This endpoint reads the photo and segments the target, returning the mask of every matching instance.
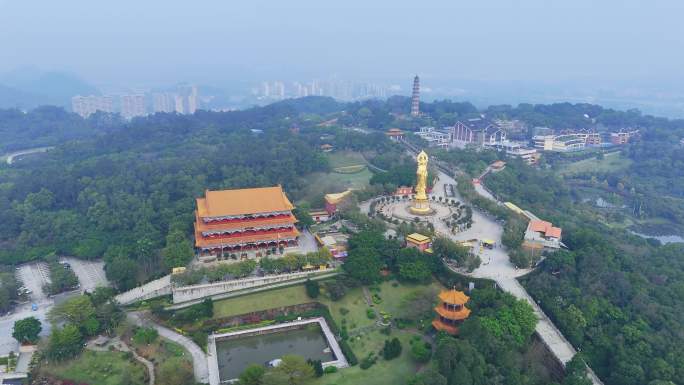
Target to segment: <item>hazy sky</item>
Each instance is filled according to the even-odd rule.
[[[629,83],[646,82],[672,83],[684,80],[684,0],[531,0],[527,1],[487,0],[344,0],[336,1],[316,0],[182,1],[170,0],[62,1],[0,0],[0,72],[24,66],[73,72],[96,84],[123,82],[128,84],[185,81],[216,82],[238,79],[309,78],[334,74],[351,79],[398,79],[417,72],[428,77],[477,80],[554,82],[565,80]]]

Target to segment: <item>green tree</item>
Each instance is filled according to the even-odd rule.
[[[39,333],[41,332],[42,328],[41,322],[34,317],[29,317],[16,321],[14,324],[12,336],[20,343],[30,343],[35,344],[38,340]]]
[[[408,381],[408,385],[447,385],[447,378],[441,374],[436,370],[432,368],[428,367],[416,375]]]
[[[390,360],[398,357],[401,355],[402,349],[401,342],[396,337],[391,340],[386,340],[382,352],[384,360]]]
[[[133,340],[136,344],[141,345],[148,345],[152,343],[158,339],[158,333],[156,329],[152,328],[144,327],[139,327],[135,332],[133,336]]]
[[[76,296],[57,305],[50,311],[49,316],[50,320],[63,320],[78,325],[95,316],[95,309],[89,297],[87,296]]]
[[[421,341],[417,341],[412,344],[411,350],[411,354],[414,359],[415,360],[420,363],[425,363],[429,361],[431,357],[431,351],[428,344]]]
[[[376,251],[369,248],[362,247],[351,250],[345,262],[342,266],[345,271],[352,277],[365,284],[368,284],[376,282],[380,280],[380,271],[383,267],[379,257]]]
[[[310,298],[314,299],[318,297],[320,293],[320,286],[318,282],[319,281],[313,281],[309,279],[307,279],[306,283],[305,281],[305,286],[307,294]]]
[[[239,379],[239,385],[263,385],[263,378],[266,371],[263,365],[251,364],[240,374]]]
[[[61,329],[53,329],[52,333],[50,337],[46,351],[46,355],[50,358],[56,360],[64,360],[76,356],[81,352],[83,347],[82,342],[82,336],[77,326],[72,324],[67,324]]]
[[[109,280],[115,283],[118,289],[122,290],[129,290],[136,286],[138,281],[137,278],[138,266],[136,262],[125,256],[117,256],[110,262],[105,265],[105,271]]]
[[[167,235],[166,240],[166,247],[162,250],[164,264],[167,269],[171,269],[175,267],[179,267],[187,265],[194,255],[192,244],[182,232],[178,230],[174,230]]]
[[[296,355],[284,355],[279,365],[269,370],[264,376],[264,385],[273,385],[277,384],[296,385],[305,384],[314,378],[315,373],[313,368],[303,357]]]

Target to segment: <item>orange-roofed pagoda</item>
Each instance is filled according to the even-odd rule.
[[[231,254],[245,258],[252,254],[257,257],[274,252],[280,248],[297,246],[299,233],[295,226],[296,219],[292,213],[294,207],[285,194],[280,186],[270,187],[214,191],[206,190],[205,197],[196,199],[197,205],[195,227],[195,246],[199,251],[200,257],[219,256]]]
[[[439,294],[440,303],[434,309],[438,316],[433,320],[432,325],[439,331],[444,331],[453,335],[458,334],[459,330],[458,327],[463,321],[469,317],[471,311],[465,305],[469,299],[469,297],[461,291],[453,290],[443,291]]]

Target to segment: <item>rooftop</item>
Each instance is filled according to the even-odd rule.
[[[406,239],[417,243],[421,243],[428,242],[430,241],[430,237],[417,233],[413,233],[409,235],[407,235]]]
[[[283,191],[281,186],[214,191],[208,190],[205,191],[205,198],[197,198],[197,209],[199,217],[217,217],[260,213],[290,211],[294,207]]]
[[[546,221],[538,220],[531,220],[528,226],[528,230],[536,232],[540,232],[544,233],[546,237],[560,238],[561,236],[562,229],[557,227],[553,227],[551,223]]]
[[[469,299],[467,295],[461,291],[453,289],[451,290],[442,291],[439,295],[440,301],[445,302],[451,304],[458,304],[462,305],[466,303]]]
[[[351,192],[351,190],[348,190],[341,193],[336,193],[326,194],[325,197],[326,202],[330,204],[337,204],[339,203],[347,197]]]

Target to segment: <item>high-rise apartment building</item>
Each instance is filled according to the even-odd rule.
[[[153,95],[153,112],[158,113],[169,113],[174,112],[175,108],[175,100],[173,94],[165,93],[157,93]]]
[[[84,118],[86,118],[90,115],[98,111],[110,113],[114,112],[113,103],[113,98],[110,96],[99,96],[93,95],[85,96],[77,95],[72,98],[72,111]]]
[[[190,114],[194,114],[195,112],[199,107],[199,99],[198,90],[196,86],[192,86],[190,89],[190,93],[188,97],[188,113]]]
[[[143,94],[134,94],[130,95],[121,95],[121,115],[126,119],[130,119],[134,117],[140,116],[144,116],[146,114],[145,97]]]
[[[185,110],[184,101],[182,96],[176,94],[174,97],[174,104],[175,112],[179,114],[184,114]]]

